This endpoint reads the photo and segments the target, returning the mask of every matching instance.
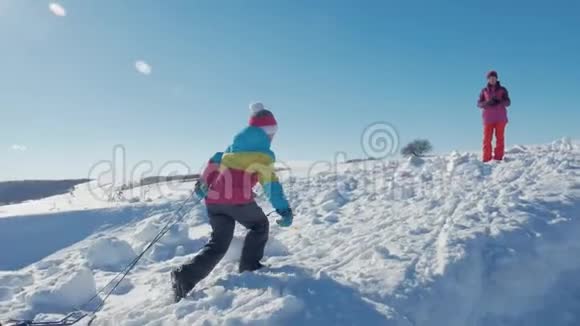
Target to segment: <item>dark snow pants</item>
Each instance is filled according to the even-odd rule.
[[[221,260],[226,253],[233,238],[236,220],[249,230],[246,236],[243,247],[240,263],[240,269],[244,269],[248,266],[254,266],[263,258],[265,246],[268,240],[269,230],[269,223],[267,217],[259,206],[254,202],[248,204],[238,205],[208,204],[207,207],[209,217],[209,221],[212,228],[211,238],[199,254],[195,256],[191,263],[182,266],[182,271],[187,279],[195,285],[209,274]]]

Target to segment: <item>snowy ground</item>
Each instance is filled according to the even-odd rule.
[[[322,172],[310,178],[298,177],[286,178],[284,182],[296,213],[295,225],[287,230],[273,226],[266,254],[270,269],[257,273],[236,274],[244,230],[238,229],[231,250],[214,272],[196,288],[189,299],[171,305],[169,271],[188,259],[205,244],[209,231],[203,206],[193,207],[187,218],[156,245],[103,307],[93,325],[447,325],[451,326],[516,325],[580,325],[580,146],[564,140],[541,146],[516,146],[509,150],[507,162],[482,164],[476,155],[456,153],[419,160],[362,163],[342,166],[337,173]],[[119,271],[151,240],[185,195],[190,183],[177,190],[139,189],[121,202],[95,200],[87,185],[78,186],[74,193],[0,208],[0,249],[0,286],[0,320],[11,317],[47,319],[58,317],[84,302]]]

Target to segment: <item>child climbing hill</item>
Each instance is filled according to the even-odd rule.
[[[259,262],[263,257],[269,233],[269,222],[262,209],[255,202],[252,189],[259,181],[271,203],[281,217],[277,222],[280,226],[287,227],[292,224],[293,214],[274,170],[275,155],[270,148],[272,140],[277,130],[277,122],[273,114],[261,103],[254,103],[249,107],[252,112],[248,126],[235,136],[232,144],[223,152],[216,153],[209,161],[200,181],[196,187],[196,194],[205,199],[210,223],[212,230],[211,238],[202,251],[188,264],[183,265],[171,273],[175,298],[176,302],[187,295],[199,281],[207,277],[225,255],[233,238],[235,222],[240,223],[249,230],[244,242],[239,268],[239,272],[258,270],[264,266]]]

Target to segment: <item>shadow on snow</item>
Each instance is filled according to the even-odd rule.
[[[319,278],[315,278],[304,270],[294,267],[282,267],[280,268],[272,268],[264,272],[252,273],[247,273],[240,275],[232,275],[225,279],[219,280],[216,285],[222,286],[228,290],[232,290],[237,288],[262,289],[269,287],[283,295],[292,295],[303,303],[303,309],[296,313],[284,318],[277,325],[374,325],[392,325],[396,323],[380,312],[371,304],[364,300],[359,292],[352,288],[342,284],[325,275]]]
[[[86,238],[97,231],[125,224],[137,219],[143,219],[151,207],[128,207],[118,209],[102,209],[22,216],[9,217],[0,219],[0,248],[11,248],[2,255],[0,262],[0,270],[17,270],[25,267]]]

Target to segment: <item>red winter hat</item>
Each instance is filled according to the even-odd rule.
[[[252,114],[249,121],[249,125],[252,126],[261,128],[271,137],[273,137],[277,130],[277,122],[274,116],[271,111],[266,108],[263,103],[259,102],[254,103],[250,104],[250,110]]]
[[[489,77],[493,76],[497,78],[498,78],[498,73],[496,71],[492,70],[487,73],[487,78],[491,78]]]

